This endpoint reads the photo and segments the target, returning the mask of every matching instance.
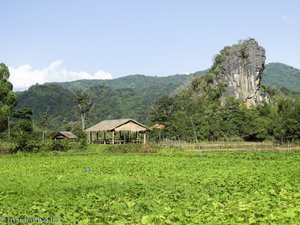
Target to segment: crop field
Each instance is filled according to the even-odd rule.
[[[39,224],[43,223],[54,224],[300,224],[300,152],[224,151],[213,152],[185,151],[170,149],[163,149],[155,153],[109,153],[95,146],[85,152],[52,154],[34,154],[0,155],[0,224]]]

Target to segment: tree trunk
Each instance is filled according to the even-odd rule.
[[[82,130],[83,132],[85,129],[85,116],[82,112],[81,116]]]
[[[193,121],[191,116],[189,116],[189,117],[192,127],[194,135],[194,139],[196,143],[197,145],[198,143],[197,134],[195,129]]]
[[[10,119],[9,116],[7,119],[8,123],[8,140],[12,139],[11,138],[11,130],[10,123]]]
[[[44,142],[46,135],[46,131],[47,133],[46,128],[44,128],[42,135],[42,139]]]

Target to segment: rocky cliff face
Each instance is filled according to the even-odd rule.
[[[214,65],[211,69],[212,72],[214,72],[216,77],[215,82],[218,83],[222,82],[225,86],[225,90],[222,96],[233,96],[237,99],[239,99],[246,103],[248,107],[251,106],[256,105],[264,100],[269,101],[269,97],[263,90],[260,86],[261,78],[265,63],[266,56],[265,55],[265,49],[259,45],[254,39],[250,39],[237,44],[230,47],[226,47],[216,56]]]

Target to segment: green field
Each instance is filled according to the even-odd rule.
[[[47,224],[226,224],[300,224],[300,152],[263,152],[255,151],[249,152],[237,151],[203,152],[163,149],[156,153],[108,153],[95,146],[90,146],[86,152],[51,154],[38,154],[0,155],[1,168],[0,173],[0,223],[4,224],[10,221],[16,224],[27,224],[31,220],[35,225],[37,218],[51,223]]]

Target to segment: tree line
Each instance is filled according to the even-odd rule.
[[[147,103],[150,113],[142,109],[145,104],[140,103],[140,111],[143,111],[143,116],[148,117],[149,125],[157,123],[164,125],[165,129],[159,131],[153,130],[152,137],[197,142],[204,140],[213,141],[225,140],[270,141],[281,143],[299,142],[300,136],[300,105],[299,94],[293,92],[290,97],[286,90],[282,91],[264,87],[271,97],[271,103],[263,103],[251,108],[247,108],[244,103],[232,97],[222,97],[223,88],[222,84],[215,85],[212,77],[208,75],[203,77],[195,76],[188,85],[176,92],[160,97],[156,95],[157,100],[153,105],[151,101]],[[93,87],[91,92],[80,90],[74,93],[68,93],[62,92],[54,86],[50,86],[63,102],[65,113],[54,114],[50,107],[44,108],[37,113],[35,121],[33,118],[33,109],[25,107],[16,107],[19,98],[13,91],[13,86],[9,81],[9,71],[7,66],[1,62],[0,67],[0,139],[13,144],[10,148],[12,152],[23,151],[37,151],[42,148],[45,142],[49,137],[51,126],[59,118],[71,114],[74,122],[70,121],[64,124],[65,130],[71,130],[84,140],[84,131],[88,120],[103,110],[102,114],[109,114],[113,111],[119,113],[114,104],[108,109],[99,107],[104,100],[109,102],[109,96],[113,94],[112,89],[105,87]],[[117,96],[124,95],[125,99],[134,94],[132,90],[126,89]],[[44,86],[40,86],[38,91],[43,92]],[[107,92],[106,98],[101,98],[102,94]],[[53,149],[59,149],[59,146],[49,146]],[[130,107],[129,107],[127,111],[134,110]],[[97,111],[94,106],[98,105]],[[100,97],[97,93],[102,93]],[[114,102],[120,100],[114,99]]]
[[[181,140],[192,142],[197,142],[203,140],[213,141],[228,140],[261,141],[273,141],[277,143],[284,143],[299,142],[300,136],[300,101],[283,94],[280,90],[275,90],[265,87],[271,96],[271,103],[264,102],[254,107],[247,108],[244,103],[232,97],[223,98],[222,93],[223,89],[222,85],[217,86],[211,82],[211,77],[207,76],[202,78],[194,78],[187,88],[176,94],[171,96],[164,96],[155,104],[150,115],[152,122],[164,124],[165,128],[163,131],[159,131],[160,136],[170,139]]]
[[[47,132],[53,117],[49,112],[49,108],[39,114],[39,118],[38,123],[33,123],[33,112],[31,108],[15,108],[18,100],[17,96],[13,91],[13,86],[9,79],[10,75],[8,67],[2,63],[0,65],[0,137],[1,143],[8,143],[9,146],[4,146],[12,153],[20,151],[31,152],[39,151],[41,149],[64,150],[70,147],[68,143],[64,142],[47,142],[48,137]],[[84,131],[86,118],[93,107],[90,97],[83,91],[79,91],[73,96],[73,100],[79,111],[77,112],[81,119],[81,131],[79,128],[76,133],[80,138],[80,144],[76,147],[85,147],[86,142],[83,131]],[[2,151],[3,145],[0,145],[0,152]]]

